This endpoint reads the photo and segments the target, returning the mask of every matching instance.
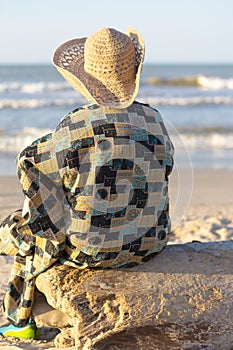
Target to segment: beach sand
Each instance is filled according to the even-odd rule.
[[[172,175],[170,181],[171,213],[177,223],[170,239],[170,244],[190,242],[194,240],[201,241],[216,241],[233,239],[233,188],[232,184],[233,176],[233,171],[217,170],[199,170],[194,171],[193,182],[190,178],[190,172],[186,170],[180,170],[180,177],[183,181],[177,186],[177,174]],[[23,197],[19,183],[16,177],[10,176],[11,177],[2,176],[0,179],[0,220],[4,219],[8,214],[17,209],[22,208]],[[49,349],[54,347],[52,339],[54,336],[50,329],[42,329],[41,336],[41,340],[32,342],[28,341],[18,341],[11,339],[0,339],[0,347],[13,350],[20,349]],[[2,268],[0,271],[0,303],[2,301],[9,274],[10,274],[12,258],[4,257],[0,257],[0,261]],[[0,312],[0,326],[7,322]],[[193,189],[191,199],[188,207],[188,202],[190,191],[193,183]],[[181,211],[176,213],[175,206],[184,206]],[[181,198],[177,202],[177,197]]]

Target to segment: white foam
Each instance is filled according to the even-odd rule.
[[[0,144],[0,152],[3,153],[12,153],[16,154],[29,145],[35,140],[40,137],[51,132],[51,130],[49,129],[28,128],[24,128],[24,129],[16,133],[7,133],[3,131],[1,131]]]
[[[141,101],[147,103],[151,105],[162,106],[160,105],[179,106],[195,105],[206,104],[215,104],[217,105],[222,104],[226,105],[233,104],[233,95],[232,97],[228,96],[194,96],[192,97],[152,97],[142,98]]]
[[[194,87],[201,88],[209,90],[219,90],[224,89],[233,90],[233,78],[222,78],[215,76],[196,75],[192,76],[185,76],[174,78],[167,79],[156,77],[149,77],[144,80],[144,82],[150,85],[161,85],[189,87]],[[0,93],[5,93],[14,92],[32,95],[32,94],[53,92],[66,91],[73,90],[67,82],[55,82],[51,81],[47,82],[41,81],[28,83],[30,82],[11,81],[13,82],[0,82]]]
[[[66,82],[62,83],[46,82],[42,82],[25,83],[21,83],[17,81],[13,81],[15,82],[4,82],[0,84],[0,93],[12,92],[16,92],[28,94],[34,94],[40,92],[61,91],[65,90],[69,90],[72,88]]]
[[[233,132],[229,133],[204,133],[198,134],[186,133],[184,134],[180,133],[180,137],[181,137],[183,142],[186,146],[188,149],[193,150],[197,149],[210,150],[228,150],[233,149]],[[170,134],[171,139],[174,138]]]
[[[199,76],[198,77],[198,82],[199,86],[204,87],[202,88],[217,90],[223,89],[227,89],[232,90],[233,88],[233,78],[225,79],[224,79],[217,77],[207,77],[203,75]]]
[[[145,79],[145,83],[147,83],[151,85],[166,85],[171,86],[190,87],[194,87],[207,89],[212,90],[218,90],[225,89],[232,90],[233,88],[233,78],[223,78],[212,76],[198,75],[195,75],[191,76],[186,76],[170,78],[149,77]]]
[[[186,106],[190,105],[211,104],[219,105],[221,104],[225,105],[229,105],[233,104],[233,97],[217,96],[196,96],[194,97],[141,97],[140,100],[142,102],[157,106]],[[77,95],[77,98],[62,99],[64,98],[51,100],[41,99],[0,99],[0,109],[33,109],[46,107],[61,106],[69,106],[86,103],[86,100],[82,96]]]
[[[206,130],[198,131],[177,131],[186,147],[191,150],[199,149],[208,150],[206,149],[217,150],[228,150],[233,149],[233,131],[210,131]],[[9,153],[16,154],[29,145],[35,140],[40,137],[51,132],[52,131],[49,129],[29,128],[25,128],[15,133],[4,132],[6,131],[0,129],[0,153]],[[171,131],[170,136],[175,145],[176,148],[179,148],[179,143],[176,143],[176,137]]]
[[[57,106],[68,106],[77,105],[77,103],[83,103],[84,99],[82,97],[78,99],[57,99],[53,100],[39,99],[1,99],[0,102],[0,109],[30,109],[46,107]]]

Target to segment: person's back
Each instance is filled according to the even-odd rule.
[[[53,137],[61,143],[72,145],[59,158],[59,171],[62,175],[62,185],[71,209],[71,221],[66,233],[70,243],[67,258],[82,264],[90,266],[113,267],[129,264],[139,263],[144,260],[146,256],[159,251],[165,246],[170,230],[170,222],[168,214],[169,203],[167,194],[168,176],[172,170],[173,160],[173,147],[159,112],[144,104],[134,102],[130,107],[123,109],[109,108],[96,105],[89,105],[71,113],[62,120]],[[66,130],[63,140],[56,135],[64,135],[64,130]]]

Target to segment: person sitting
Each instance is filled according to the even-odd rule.
[[[89,100],[89,104],[77,108],[63,117],[54,131],[34,141],[17,156],[17,172],[25,197],[23,208],[9,215],[0,225],[0,254],[14,256],[14,265],[4,300],[4,312],[10,324],[0,328],[0,334],[4,336],[15,336],[19,338],[36,338],[36,326],[31,313],[34,299],[35,281],[37,276],[57,262],[79,268],[126,268],[143,263],[153,257],[166,246],[171,228],[169,214],[168,177],[172,170],[174,149],[159,111],[146,104],[135,101],[139,88],[140,78],[144,54],[144,43],[139,33],[129,26],[127,33],[123,33],[113,28],[102,28],[88,37],[71,40],[58,47],[54,54],[53,63],[71,86]]]

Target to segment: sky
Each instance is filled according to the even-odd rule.
[[[137,29],[145,41],[145,47],[146,51],[145,62],[150,63],[233,63],[233,0],[114,0],[0,0],[0,64],[23,63],[50,63],[55,49],[62,43],[73,38],[85,37],[104,27],[110,27],[125,32],[128,25]]]

